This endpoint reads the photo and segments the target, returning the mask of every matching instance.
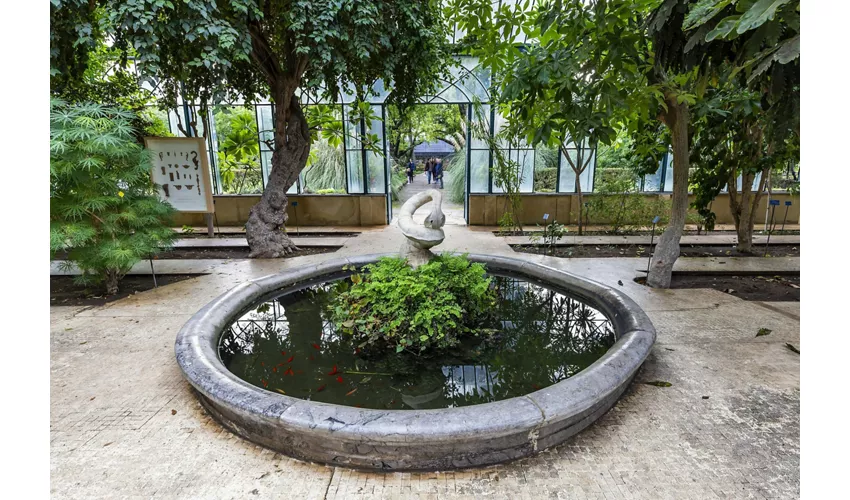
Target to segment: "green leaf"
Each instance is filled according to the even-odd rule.
[[[757,333],[756,336],[757,337],[769,335],[772,331],[772,330],[765,328],[760,328]]]
[[[783,41],[777,50],[774,59],[781,64],[786,64],[800,57],[800,36],[798,35],[790,39]]]
[[[721,20],[715,28],[707,33],[705,39],[706,42],[710,42],[718,38],[724,38],[730,34],[735,28],[740,19],[741,16],[738,15],[734,16],[729,16]]]
[[[715,16],[728,5],[730,4],[732,0],[700,0],[697,4],[692,7],[685,19],[683,26],[683,30],[689,30],[704,24]]]
[[[737,33],[742,34],[747,31],[757,28],[769,20],[773,20],[776,10],[787,3],[791,0],[759,0],[746,11],[741,18],[737,28]]]

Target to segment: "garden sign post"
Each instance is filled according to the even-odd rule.
[[[657,223],[660,221],[660,216],[655,216],[652,220],[652,225],[651,240],[649,248],[649,256],[647,270],[647,278],[649,275],[650,269],[653,251],[654,238],[654,234]]]
[[[767,240],[765,247],[764,255],[767,256],[768,246],[769,248],[770,237],[775,226],[775,209],[779,204],[779,200],[769,200],[769,204],[772,208],[771,215],[768,227],[769,227]]]
[[[784,231],[784,227],[787,220],[787,217],[789,208],[792,204],[793,203],[789,200],[788,199],[785,203],[786,210],[785,211],[783,222],[781,229],[783,231]]]
[[[145,137],[145,146],[152,154],[152,162],[151,179],[157,186],[160,199],[172,205],[178,212],[191,213],[204,213],[207,224],[209,237],[213,237],[213,221],[214,205],[212,195],[211,176],[204,138],[194,137],[173,138]]]

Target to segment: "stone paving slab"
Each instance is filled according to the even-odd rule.
[[[703,273],[717,272],[730,273],[738,272],[749,273],[800,273],[800,257],[712,257],[708,258],[692,257],[679,257],[673,267],[674,272]],[[640,259],[645,263],[647,259]]]
[[[626,244],[649,245],[651,240],[651,236],[637,235],[626,235],[622,236],[608,235],[592,235],[586,236],[568,235],[563,237],[557,242],[555,246],[580,245],[603,245]],[[737,241],[736,235],[683,235],[680,244],[719,245],[735,245]],[[800,235],[771,235],[770,244],[800,244]],[[506,236],[502,237],[508,245],[524,245],[532,243],[530,236]],[[753,241],[755,245],[763,245],[767,240],[767,236],[755,235]],[[654,239],[657,244],[659,234]]]
[[[153,269],[156,274],[204,274],[212,272],[215,269],[232,261],[225,259],[164,259],[162,260],[153,260]],[[76,275],[81,274],[79,270],[73,263],[70,269],[64,268],[64,261],[59,260],[50,262],[50,275]],[[147,260],[138,263],[131,268],[128,274],[133,275],[151,275],[151,262]]]
[[[287,224],[287,230],[294,234],[296,230],[300,233],[328,233],[339,232],[348,233],[352,232],[356,233],[382,230],[384,226],[296,226]],[[217,226],[214,233],[245,233],[245,225],[240,226]],[[205,235],[207,230],[207,226],[193,226],[195,234]],[[175,232],[182,233],[183,229],[179,227],[173,228]],[[295,221],[289,220],[290,223]]]
[[[176,248],[190,248],[207,247],[211,248],[230,247],[248,248],[248,244],[246,238],[242,237],[235,237],[231,238],[189,238],[179,239],[175,241],[173,246]],[[348,241],[350,237],[302,237],[292,238],[297,247],[306,247],[342,246]]]
[[[798,498],[800,494],[800,356],[783,347],[786,341],[799,346],[799,303],[755,303],[713,290],[655,290],[634,283],[635,259],[564,259],[525,254],[520,257],[573,272],[615,287],[622,280],[621,289],[645,309],[659,331],[656,346],[633,384],[612,410],[572,440],[534,457],[494,467],[443,473],[367,473],[295,461],[236,437],[207,416],[174,361],[173,343],[178,329],[188,317],[214,297],[245,279],[341,256],[339,252],[294,258],[222,264],[209,274],[91,308],[51,307],[51,496],[55,498],[232,498],[355,499],[378,498],[480,498],[519,499],[563,498],[634,499]],[[458,227],[448,229],[444,250],[517,255],[499,238]],[[348,256],[400,247],[396,228],[353,239],[341,252]],[[658,379],[673,384],[665,389],[643,383]],[[760,326],[774,330],[769,336],[753,337]]]
[[[475,231],[483,231],[492,232],[502,230],[499,226],[475,225],[477,226],[470,226],[470,230]],[[610,225],[600,225],[593,224],[582,226],[585,231],[610,231]],[[735,231],[735,224],[716,224],[713,232],[722,231]],[[785,224],[785,230],[790,230],[799,231],[802,227],[798,224],[789,224]],[[537,230],[537,225],[531,224],[527,224],[523,226],[525,230]],[[694,224],[686,224],[685,229],[691,231],[697,231],[697,226]],[[564,225],[570,231],[577,231],[577,224]],[[760,231],[764,230],[764,224],[755,224],[755,231]],[[775,231],[781,230],[781,221],[776,226]],[[651,230],[651,225],[643,229],[645,230]]]

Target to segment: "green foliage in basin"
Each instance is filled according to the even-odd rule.
[[[363,272],[352,276],[351,282],[342,282],[331,308],[333,321],[342,334],[350,336],[362,347],[393,348],[398,352],[405,351],[416,353],[432,349],[446,348],[458,345],[463,337],[488,335],[493,331],[483,328],[490,316],[498,299],[482,264],[472,263],[464,256],[440,256],[413,270],[404,259],[384,257],[377,263],[365,266]]]

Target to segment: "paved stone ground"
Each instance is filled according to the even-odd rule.
[[[458,226],[446,226],[447,241],[439,248],[513,255],[580,274],[621,289],[644,307],[658,330],[658,341],[648,361],[622,399],[596,423],[566,443],[531,458],[484,469],[438,473],[367,473],[296,461],[244,441],[219,427],[201,408],[174,361],[173,344],[177,330],[202,305],[244,279],[338,256],[390,251],[401,246],[402,236],[393,226],[350,239],[340,252],[282,260],[229,261],[213,267],[211,274],[141,293],[99,308],[51,307],[51,491],[54,498],[289,498],[293,499],[396,498],[556,498],[629,499],[794,498],[799,496],[800,357],[784,347],[787,341],[799,347],[799,303],[751,303],[713,290],[652,290],[633,283],[642,259],[562,259],[512,252],[502,239]],[[665,389],[642,383],[658,379],[673,384]],[[772,329],[771,335],[754,338],[761,327]]]

